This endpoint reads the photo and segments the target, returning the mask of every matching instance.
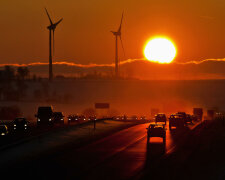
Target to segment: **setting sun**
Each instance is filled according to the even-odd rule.
[[[161,63],[171,63],[174,59],[176,55],[176,48],[174,44],[173,44],[171,40],[167,39],[168,38],[156,37],[158,38],[154,38],[147,42],[147,43],[144,49],[144,54],[147,60],[154,62]]]

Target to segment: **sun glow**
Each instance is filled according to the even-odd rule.
[[[155,37],[147,42],[145,47],[144,50],[144,54],[147,60],[152,61],[150,62],[162,63],[166,63],[168,64],[172,62],[176,56],[176,52],[177,53],[175,45],[172,42],[172,41],[166,38],[162,37]]]

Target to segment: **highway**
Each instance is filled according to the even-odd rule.
[[[34,179],[110,179],[138,179],[144,170],[151,168],[165,155],[172,152],[188,134],[193,127],[192,126],[179,130],[170,131],[167,126],[166,141],[166,145],[164,146],[161,138],[151,138],[149,144],[147,144],[146,135],[146,129],[149,124],[142,124],[118,132],[110,136],[104,138],[91,144],[78,148],[72,144],[55,148],[40,154],[30,155],[30,158],[21,158],[5,169],[1,167],[7,175],[7,177],[13,178]],[[32,152],[31,146],[28,152]],[[50,142],[48,146],[53,146]],[[10,174],[13,169],[14,174]],[[32,148],[38,148],[37,145]],[[19,152],[23,154],[23,151]]]

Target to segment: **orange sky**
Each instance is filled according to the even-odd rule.
[[[63,22],[56,28],[56,44],[55,61],[68,61],[83,64],[94,63],[101,64],[105,64],[114,62],[114,38],[110,31],[118,28],[122,11],[125,10],[124,25],[122,30],[124,43],[126,54],[126,59],[135,59],[143,57],[142,51],[146,40],[151,37],[157,35],[162,35],[167,36],[174,40],[178,50],[177,61],[182,62],[194,60],[200,60],[212,58],[225,58],[224,46],[225,40],[225,0],[169,0],[79,0],[81,1],[67,0],[62,1],[56,0],[24,0],[16,1],[4,0],[0,2],[0,23],[1,27],[0,32],[0,64],[15,63],[48,62],[48,32],[46,28],[49,23],[43,7],[48,7],[50,14],[55,21],[62,17],[64,18]],[[120,48],[120,59],[124,60]]]

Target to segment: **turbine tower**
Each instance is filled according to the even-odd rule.
[[[45,9],[45,10],[49,19],[50,23],[49,27],[48,25],[47,28],[49,31],[49,81],[52,81],[53,79],[52,61],[52,32],[53,34],[53,55],[54,53],[54,33],[57,26],[63,19],[62,17],[58,22],[54,23],[52,21],[48,12],[46,8]]]
[[[122,14],[121,21],[118,31],[114,32],[116,31],[111,31],[115,37],[115,76],[118,77],[119,77],[119,65],[118,50],[118,36],[120,39],[121,43],[124,54],[125,54],[125,53],[124,49],[121,35],[121,31],[123,19],[123,12]]]

